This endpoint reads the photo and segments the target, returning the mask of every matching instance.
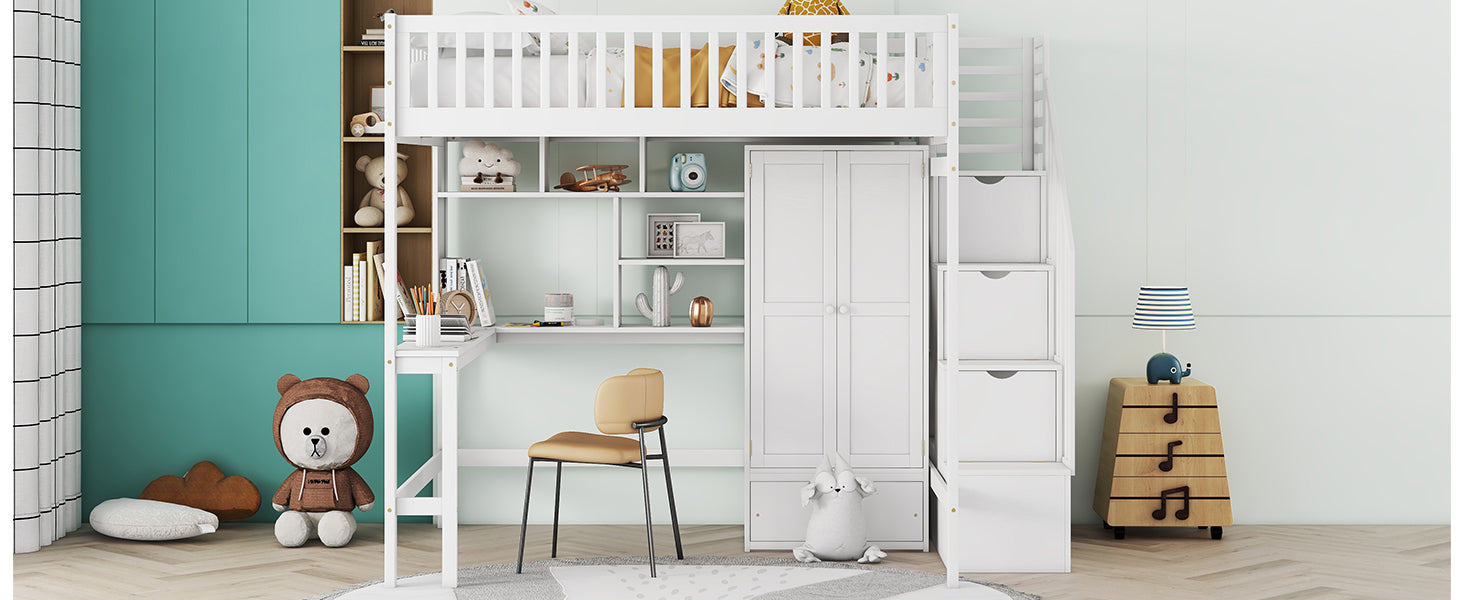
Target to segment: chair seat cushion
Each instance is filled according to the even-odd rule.
[[[561,432],[544,441],[538,442],[529,447],[527,454],[532,458],[537,458],[601,464],[620,464],[640,461],[640,446],[637,440],[624,437],[577,432]]]

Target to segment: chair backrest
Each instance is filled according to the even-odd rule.
[[[611,377],[600,384],[597,390],[594,407],[594,415],[597,428],[604,434],[621,434],[636,433],[631,423],[655,420],[663,415],[664,402],[663,373],[657,369],[638,368],[630,371],[627,375]]]

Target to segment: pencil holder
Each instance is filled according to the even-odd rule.
[[[415,326],[415,345],[419,347],[425,347],[439,345],[441,336],[441,315],[418,315],[414,318]]]

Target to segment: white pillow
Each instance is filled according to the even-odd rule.
[[[150,541],[183,539],[217,531],[219,523],[218,517],[209,512],[178,504],[140,499],[122,498],[105,501],[94,508],[89,517],[89,522],[94,530],[107,536],[131,540]]]

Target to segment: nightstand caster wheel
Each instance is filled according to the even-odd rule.
[[[1103,529],[1108,530],[1110,530],[1114,528],[1104,520],[1103,522],[1102,520],[1102,525]]]
[[[1207,529],[1210,527],[1208,526],[1198,526],[1198,529],[1203,530]]]
[[[1116,527],[1113,527],[1113,538],[1116,540],[1121,540],[1125,539],[1126,533],[1126,527],[1120,526]]]
[[[1221,540],[1223,533],[1223,528],[1220,526],[1211,526],[1210,529],[1210,536],[1212,540]]]

